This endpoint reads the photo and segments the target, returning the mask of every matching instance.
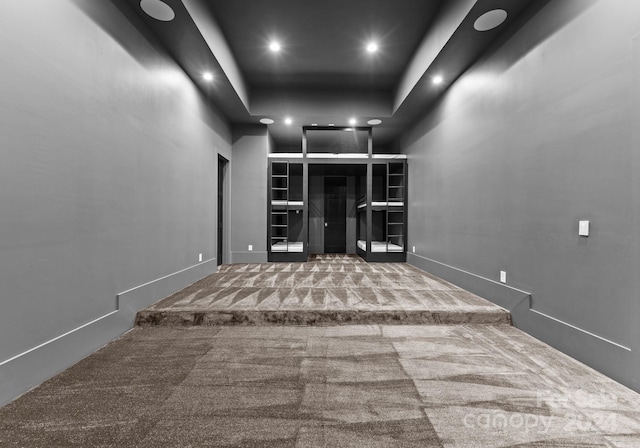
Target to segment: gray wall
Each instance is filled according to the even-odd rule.
[[[227,123],[212,111],[193,82],[134,25],[137,17],[127,15],[106,1],[28,0],[3,4],[0,28],[0,218],[0,404],[56,373],[131,327],[135,310],[215,271],[216,241],[216,176],[217,152],[231,159],[231,133]]]
[[[232,147],[233,161],[231,172],[231,224],[230,228],[231,246],[231,263],[254,263],[267,262],[267,162],[271,139],[265,125],[256,126],[239,126],[233,128],[233,143]],[[247,250],[251,244],[253,251]]]
[[[356,191],[357,185],[355,176],[349,176],[347,177],[346,218],[346,252],[349,254],[355,254],[357,241],[356,237],[357,227],[357,196]]]
[[[409,248],[415,245],[416,253],[408,256],[410,262],[443,275],[514,309],[516,325],[639,391],[640,387],[639,304],[640,205],[638,177],[640,170],[638,127],[640,120],[640,2],[565,0],[548,4],[511,41],[499,43],[446,92],[440,104],[406,134],[401,149],[409,154]],[[591,237],[578,237],[578,220],[591,220]],[[497,283],[500,269],[507,272],[507,288]]]
[[[309,254],[324,254],[324,176],[314,175],[310,175],[308,184],[309,218]]]

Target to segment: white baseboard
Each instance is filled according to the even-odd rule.
[[[137,311],[184,288],[217,270],[216,258],[214,258],[132,288],[117,295],[116,300],[116,309],[21,353],[0,362],[0,407],[34,387],[74,364],[132,328]]]
[[[640,392],[640,379],[634,376],[634,355],[627,345],[616,342],[595,333],[534,309],[532,305],[533,294],[431,259],[412,253],[407,253],[407,262],[490,301],[510,311],[514,326],[559,350],[635,390]]]

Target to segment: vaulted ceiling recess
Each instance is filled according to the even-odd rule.
[[[326,0],[322,2],[302,2],[298,0],[126,0],[183,68],[233,123],[262,123],[268,125],[276,145],[291,146],[300,144],[302,126],[321,125],[347,126],[350,119],[375,126],[374,141],[377,146],[391,147],[401,131],[426,112],[448,87],[498,38],[508,37],[527,21],[547,1],[517,0],[448,0],[444,1],[404,0]]]

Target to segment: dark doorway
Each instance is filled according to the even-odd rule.
[[[219,266],[223,263],[224,229],[224,220],[225,216],[224,212],[225,206],[224,198],[225,194],[224,188],[226,177],[226,173],[228,161],[220,155],[218,157],[218,207],[217,250],[217,265]]]
[[[324,183],[324,253],[346,253],[346,177],[325,177]]]

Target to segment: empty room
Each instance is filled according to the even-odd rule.
[[[0,446],[49,447],[640,447],[640,101],[640,1],[620,0],[23,0],[3,4],[0,26]]]

